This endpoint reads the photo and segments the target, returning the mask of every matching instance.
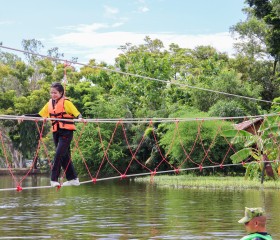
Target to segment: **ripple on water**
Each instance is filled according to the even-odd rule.
[[[16,208],[20,205],[16,204],[3,204],[5,205],[0,205],[0,209],[11,209]]]
[[[25,204],[24,207],[49,207],[59,206],[63,206],[67,205],[63,202],[55,202],[53,203],[39,203]]]

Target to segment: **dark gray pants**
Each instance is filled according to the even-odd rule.
[[[67,180],[71,180],[77,178],[77,173],[76,173],[73,165],[71,159],[70,145],[73,137],[73,130],[58,129],[58,131],[54,132],[53,135],[53,139],[55,144],[56,150],[55,156],[53,162],[52,170],[51,175],[51,180],[54,181],[58,181],[58,179],[60,175],[61,167],[63,168],[66,174],[66,178]]]

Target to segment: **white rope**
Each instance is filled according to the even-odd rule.
[[[172,82],[168,80],[163,80],[155,78],[144,76],[137,74],[130,73],[108,68],[96,66],[92,66],[85,64],[73,61],[66,60],[64,59],[56,58],[49,56],[31,52],[5,46],[1,45],[0,44],[0,48],[8,49],[8,50],[20,52],[25,54],[29,54],[38,56],[43,58],[47,58],[56,61],[61,61],[69,63],[76,65],[87,67],[95,69],[98,69],[110,72],[112,72],[128,76],[131,76],[148,80],[156,81],[164,83],[176,85],[186,87],[203,91],[211,92],[219,94],[228,96],[241,98],[254,101],[280,105],[280,103],[273,102],[271,101],[265,100],[234,94],[232,94],[220,91],[193,86],[176,82]]]
[[[83,184],[92,183],[110,180],[119,179],[121,180],[126,178],[135,177],[139,177],[151,175],[155,176],[159,174],[170,173],[177,173],[183,171],[199,170],[206,169],[211,169],[225,167],[239,166],[243,165],[243,163],[240,163],[236,164],[222,164],[210,166],[202,166],[189,168],[181,169],[168,170],[164,171],[153,172],[134,174],[130,174],[123,176],[124,175],[110,177],[84,181],[80,182],[80,184]],[[51,186],[34,186],[32,187],[21,187],[20,191],[27,190],[38,189],[55,188]],[[5,191],[16,191],[19,189],[17,188],[2,188],[4,189],[0,189],[0,192]],[[252,164],[258,164],[261,162],[255,161],[251,161],[253,162],[244,163],[245,165]],[[280,162],[279,160],[275,161],[266,161],[270,163]],[[63,184],[59,187],[63,188]],[[70,186],[66,186],[64,187],[68,187]],[[77,187],[79,186],[75,186],[73,187]],[[154,175],[152,174],[155,173]]]
[[[279,116],[279,113],[273,113],[269,114],[250,116],[228,117],[216,117],[194,118],[121,118],[119,119],[113,118],[103,119],[105,118],[85,119],[86,118],[80,119],[73,119],[73,120],[57,118],[52,118],[32,117],[28,116],[8,115],[0,115],[0,119],[2,120],[33,121],[56,121],[54,120],[63,121],[68,121],[90,123],[140,123],[161,122],[178,122],[199,121],[208,121],[223,120],[244,119],[251,119],[271,117],[275,116]]]

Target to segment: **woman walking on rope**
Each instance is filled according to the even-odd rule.
[[[77,178],[77,174],[72,163],[71,158],[70,146],[73,136],[73,132],[76,129],[73,120],[75,117],[81,119],[82,119],[82,115],[80,113],[70,100],[64,96],[64,89],[61,83],[54,83],[51,85],[50,92],[51,98],[48,103],[46,103],[37,116],[55,118],[52,122],[52,126],[53,138],[56,149],[51,172],[51,180],[50,182],[51,186],[56,187],[60,186],[58,180],[60,173],[61,167],[63,168],[66,174],[66,178],[68,181],[64,182],[62,186],[69,186],[73,185],[76,186],[80,185],[79,179]],[[24,115],[27,116],[33,116],[35,115],[29,114]],[[64,121],[56,120],[62,118]],[[66,122],[65,119],[71,120]]]

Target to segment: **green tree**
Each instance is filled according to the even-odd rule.
[[[253,163],[252,165],[252,161],[246,164],[245,163],[246,171],[245,177],[256,178],[260,178],[261,174],[266,162],[280,159],[279,158],[279,148],[277,144],[280,139],[278,123],[280,118],[277,116],[271,116],[265,118],[262,124],[256,134],[243,130],[238,130],[232,129],[223,131],[223,136],[232,138],[232,144],[243,144],[243,148],[235,153],[231,157],[233,163],[239,163],[243,161],[248,160],[250,156],[253,158]],[[277,175],[276,171],[279,166],[279,163],[271,163],[274,172],[273,175],[275,179]],[[258,164],[254,160],[262,163]]]
[[[83,131],[80,137],[79,146],[83,156],[92,174],[98,171],[99,166],[102,166],[101,174],[104,176],[116,175],[116,171],[110,164],[114,165],[119,171],[124,172],[127,165],[128,165],[129,153],[126,142],[125,141],[121,124],[117,124],[109,121],[105,123],[99,122],[97,119],[96,123],[87,123],[85,127],[80,123],[75,136],[79,136],[81,131]],[[129,113],[126,107],[126,99],[119,97],[101,96],[87,109],[87,114],[91,116],[91,118],[102,119],[120,119],[124,117]],[[86,172],[83,160],[79,151],[74,151],[73,158],[79,172]],[[128,137],[130,139],[129,126],[125,125],[128,131]],[[75,141],[73,141],[73,150],[75,147]],[[108,147],[107,155],[104,155]]]
[[[237,101],[227,101],[219,100],[219,101],[214,104],[214,105],[210,107],[209,112],[208,112],[210,116],[215,117],[236,117],[245,116],[249,115],[241,104]]]
[[[115,79],[114,87],[111,91],[112,94],[127,96],[131,99],[134,108],[130,110],[133,112],[134,116],[139,117],[143,116],[143,112],[142,109],[149,110],[152,115],[152,112],[162,108],[163,103],[163,94],[166,87],[165,81],[170,79],[172,74],[171,69],[169,53],[164,50],[162,42],[157,39],[153,40],[148,37],[144,39],[145,43],[138,46],[133,46],[130,44],[121,47],[124,53],[119,55],[116,61],[116,65],[120,68],[122,72],[127,72],[133,74],[132,76],[124,76]],[[146,78],[138,77],[137,75],[145,76]],[[155,79],[164,80],[159,82]]]
[[[230,29],[234,33],[238,33],[238,39],[242,41],[236,44],[237,53],[244,59],[248,59],[249,63],[242,66],[247,66],[245,71],[242,72],[244,76],[248,76],[247,81],[255,82],[263,87],[261,94],[263,99],[271,101],[279,95],[279,58],[280,48],[278,43],[280,38],[280,29],[279,4],[279,0],[265,0],[261,1],[257,0],[247,0],[246,3],[250,6],[244,9],[244,11],[247,15],[246,21],[238,23]],[[271,106],[262,104],[262,106],[267,109]]]
[[[170,163],[178,167],[184,162],[183,168],[186,167],[198,167],[201,163],[204,167],[206,165],[221,164],[229,148],[227,141],[219,134],[225,128],[229,127],[230,123],[223,121],[202,121],[203,118],[207,117],[207,114],[191,108],[187,107],[176,112],[170,117],[183,118],[190,118],[190,121],[183,121],[178,123],[177,128],[175,123],[163,123],[159,125],[160,132],[157,133],[160,137],[160,145],[164,150],[164,154],[168,154],[168,159]],[[229,157],[224,160],[224,164],[229,162]],[[202,119],[200,120],[195,120],[195,117]],[[206,151],[208,157],[205,157]]]
[[[220,70],[220,72],[216,75],[200,75],[195,86],[199,88],[198,90],[194,89],[191,93],[191,97],[193,105],[194,106],[202,111],[206,112],[215,104],[219,101],[230,101],[234,100],[251,115],[255,115],[259,113],[258,110],[257,105],[253,102],[247,99],[243,98],[237,96],[242,96],[254,98],[258,99],[260,92],[260,87],[256,85],[253,86],[247,82],[242,82],[240,78],[239,74],[234,71],[225,68]],[[201,90],[201,88],[205,89],[209,89],[210,91],[205,90]],[[230,96],[230,94],[235,96]],[[210,90],[216,91],[214,92]]]
[[[67,95],[71,100],[84,117],[88,118],[92,118],[96,117],[96,113],[92,112],[92,107],[96,105],[96,103],[100,97],[104,94],[104,89],[100,88],[99,86],[93,85],[89,82],[80,82],[77,84],[68,84],[66,88]]]

